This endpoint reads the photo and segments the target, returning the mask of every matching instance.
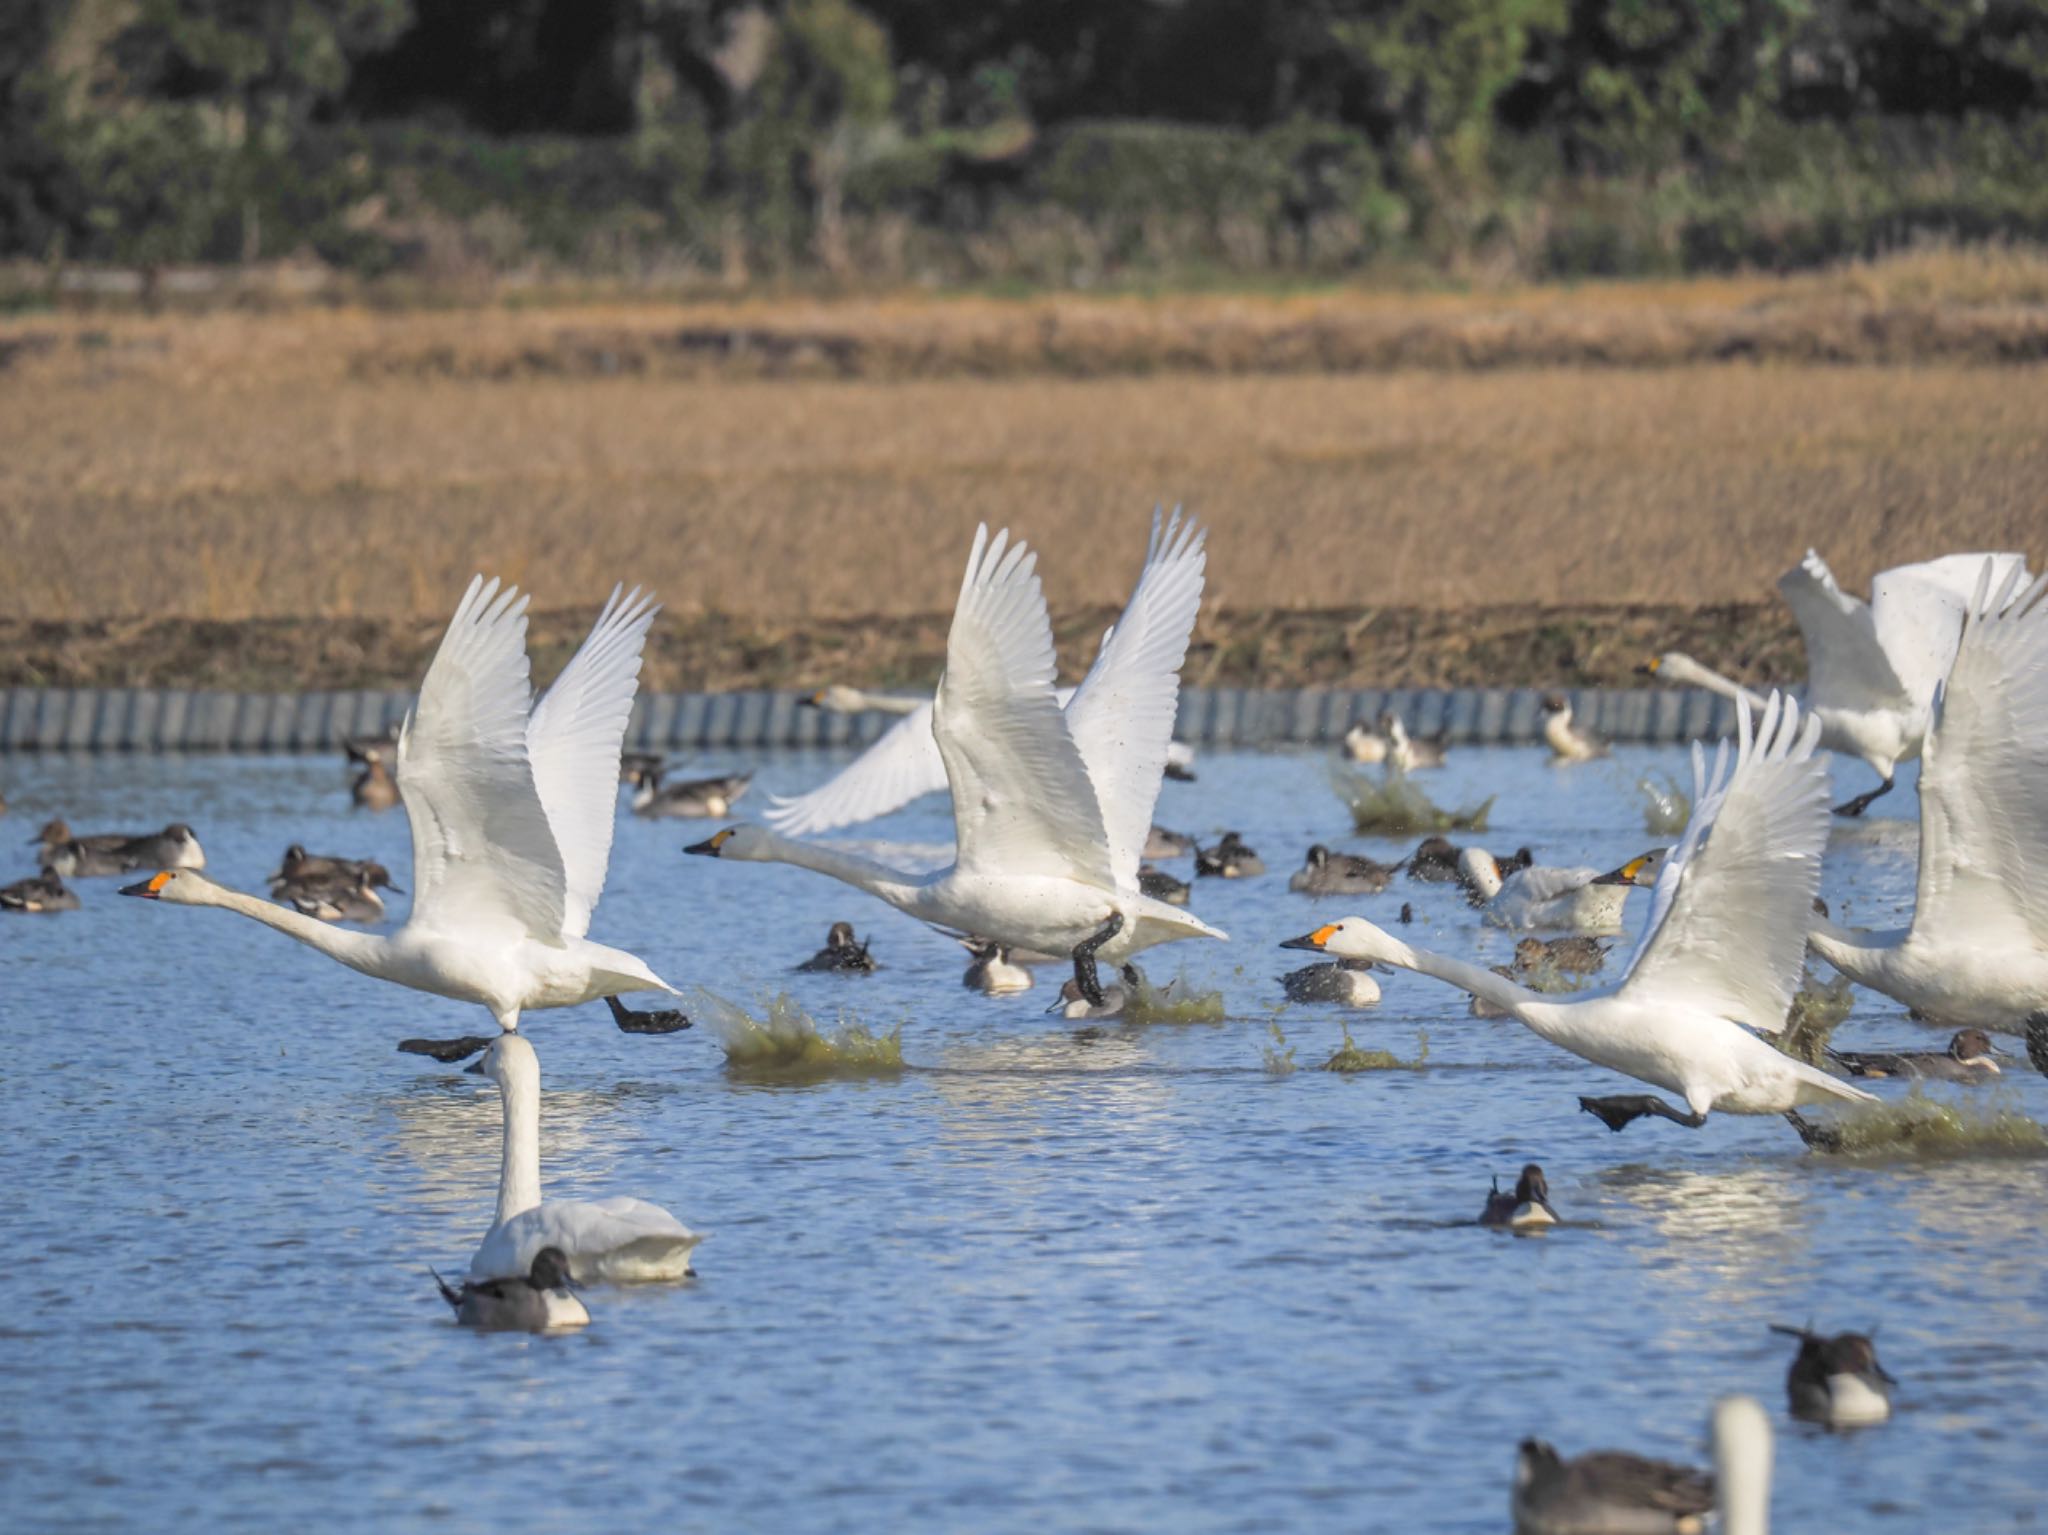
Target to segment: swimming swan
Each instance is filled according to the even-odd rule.
[[[644,989],[679,994],[635,956],[584,938],[604,884],[612,839],[619,751],[636,688],[641,650],[656,609],[648,598],[615,590],[586,641],[537,705],[530,696],[524,596],[478,577],[472,581],[429,668],[397,749],[414,851],[413,901],[407,922],[390,936],[350,932],[215,883],[189,870],[167,870],[120,893],[171,903],[223,907],[260,921],[364,974],[487,1008],[503,1030],[517,1029],[523,1011],[607,999],[615,1020],[628,1032],[666,1032],[689,1025],[681,1012],[628,1013],[615,995]]]
[[[954,864],[931,875],[909,874],[859,856],[744,825],[725,829],[687,852],[731,859],[797,864],[862,888],[910,915],[957,934],[976,934],[1007,946],[1073,956],[1076,979],[1089,1002],[1101,1005],[1096,958],[1119,964],[1147,947],[1184,938],[1226,936],[1184,910],[1142,895],[1136,880],[1174,722],[1181,664],[1201,600],[1205,561],[1202,532],[1176,514],[1154,518],[1146,563],[1120,619],[1065,710],[1052,688],[1055,659],[1050,623],[1031,551],[1002,532],[977,531],[948,640],[946,666],[932,713],[932,728],[953,794],[957,850]]]
[[[1869,604],[1843,591],[1817,553],[1810,549],[1803,560],[1776,583],[1800,630],[1809,666],[1805,707],[1821,720],[1821,748],[1861,759],[1881,776],[1880,786],[1837,807],[1835,814],[1855,816],[1892,788],[1897,763],[1920,756],[1936,686],[1956,654],[1962,609],[1987,558],[1995,563],[1994,585],[2017,570],[2024,585],[2024,555],[1955,555],[1883,571],[1873,578]],[[1667,652],[1640,668],[1663,681],[1695,685],[1761,708],[1761,696],[1679,652]]]
[[[1778,1032],[1798,985],[1828,829],[1826,765],[1812,754],[1818,727],[1789,700],[1773,695],[1753,736],[1747,703],[1738,705],[1739,746],[1731,774],[1723,741],[1709,775],[1702,748],[1694,746],[1694,814],[1657,883],[1648,927],[1619,985],[1551,998],[1470,963],[1410,947],[1356,916],[1282,945],[1396,965],[1447,981],[1518,1018],[1535,1033],[1582,1058],[1682,1096],[1683,1112],[1651,1094],[1580,1101],[1615,1131],[1647,1113],[1698,1128],[1714,1109],[1741,1114],[1784,1114],[1806,1139],[1813,1130],[1797,1113],[1798,1105],[1872,1096],[1785,1055],[1741,1025]]]
[[[2013,597],[2021,573],[2011,570],[1994,589],[1988,568],[1975,594],[1954,662],[1934,704],[1921,771],[1919,864],[1912,924],[1904,931],[1864,932],[1820,920],[1811,935],[1813,951],[1852,981],[1892,997],[1926,1018],[1950,1025],[2018,1032],[2048,994],[2048,695],[2048,576]]]
[[[679,1280],[691,1274],[690,1254],[701,1238],[661,1207],[633,1197],[615,1196],[597,1200],[542,1200],[539,1159],[540,1073],[535,1049],[523,1035],[507,1032],[494,1040],[474,1069],[498,1082],[503,1110],[501,1169],[495,1220],[469,1265],[471,1280],[526,1274],[543,1248],[559,1248],[568,1258],[571,1276],[581,1282],[658,1282]]]

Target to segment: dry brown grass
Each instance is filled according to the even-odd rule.
[[[1755,280],[1463,297],[1354,294],[1083,301],[927,300],[380,313],[351,309],[167,317],[49,316],[0,322],[0,416],[10,424],[0,498],[0,618],[435,616],[479,566],[531,584],[548,606],[589,606],[619,577],[651,583],[682,616],[716,612],[783,629],[823,619],[944,612],[975,520],[1013,524],[1042,548],[1049,595],[1062,613],[1107,606],[1129,583],[1151,504],[1183,501],[1213,526],[1212,602],[1245,615],[1280,610],[1639,602],[1687,605],[1768,598],[1771,579],[1811,543],[1852,583],[1885,564],[1964,547],[2019,547],[2040,558],[2048,471],[2048,393],[2033,367],[1702,364],[1597,369],[1596,354],[1658,363],[1664,337],[1774,328],[1808,338],[1959,334],[2046,335],[2037,258],[1967,264],[1949,272],[1886,266],[1782,283]],[[1577,335],[1573,366],[1375,370],[1312,350],[1295,366],[1267,366],[1286,337],[1405,334],[1417,356],[1455,364],[1474,336]],[[720,326],[751,332],[886,338],[858,355],[939,359],[842,379],[828,351],[719,358],[654,342]]]

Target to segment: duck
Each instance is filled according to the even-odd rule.
[[[2013,579],[2018,589],[2028,581],[2024,554],[1960,554],[1885,570],[1873,578],[1869,603],[1843,591],[1819,553],[1809,548],[1801,562],[1781,576],[1776,587],[1795,617],[1807,658],[1806,706],[1822,721],[1821,748],[1862,761],[1880,775],[1880,785],[1834,808],[1837,815],[1855,817],[1892,789],[1897,765],[1921,755],[1937,685],[1952,663],[1960,636],[1962,610],[1988,561],[1994,585]],[[1663,682],[1697,686],[1759,706],[1759,695],[1681,652],[1669,651],[1650,659],[1638,670]]]
[[[1897,1000],[1919,1016],[1951,1026],[2017,1033],[2048,991],[2048,775],[2041,767],[2048,745],[2048,576],[2018,592],[2016,571],[1994,589],[1988,564],[1966,609],[1963,631],[1924,736],[1918,789],[1921,808],[1915,903],[1907,929],[1871,932],[1818,919],[1809,940],[1815,953],[1849,980]]]
[[[525,1011],[605,1000],[616,1024],[627,1033],[666,1033],[690,1026],[681,1011],[629,1012],[617,997],[637,990],[681,995],[636,956],[586,938],[605,881],[615,816],[617,759],[637,685],[641,650],[657,610],[651,597],[616,587],[589,636],[538,703],[531,699],[525,597],[478,575],[465,591],[402,729],[397,756],[413,843],[413,901],[405,924],[390,935],[351,932],[216,883],[191,868],[166,869],[120,893],[165,904],[223,908],[266,925],[365,975],[486,1008],[502,1030],[516,1030]]]
[[[1460,850],[1441,835],[1425,838],[1401,865],[1411,879],[1433,883],[1446,883],[1459,880]]]
[[[1514,1016],[1509,1008],[1495,1003],[1475,992],[1468,997],[1468,1013],[1472,1018],[1489,1020]],[[1497,965],[1490,968],[1489,973],[1512,983],[1519,984],[1528,978],[1511,965]]]
[[[1266,872],[1264,863],[1255,850],[1244,843],[1236,831],[1225,831],[1213,847],[1206,849],[1197,848],[1195,858],[1195,872],[1198,877],[1218,877],[1230,879],[1262,875]]]
[[[1147,863],[1139,866],[1138,885],[1142,894],[1175,906],[1188,906],[1191,896],[1190,884]]]
[[[1321,843],[1308,848],[1304,866],[1290,877],[1289,891],[1319,896],[1337,894],[1376,894],[1387,887],[1400,866],[1383,864],[1365,856],[1332,852]]]
[[[1351,725],[1342,739],[1344,754],[1354,763],[1370,766],[1386,763],[1389,752],[1389,741],[1378,724],[1359,721]]]
[[[1591,974],[1603,969],[1608,950],[1608,945],[1598,938],[1586,936],[1568,936],[1549,939],[1530,937],[1518,940],[1515,951],[1515,969],[1520,972],[1548,971],[1567,974]]]
[[[1833,1428],[1870,1426],[1889,1420],[1894,1379],[1879,1364],[1871,1337],[1851,1331],[1829,1336],[1804,1328],[1771,1323],[1771,1331],[1798,1339],[1800,1345],[1786,1377],[1791,1416]]]
[[[1357,1007],[1374,1006],[1381,1000],[1382,992],[1369,963],[1351,959],[1307,965],[1276,978],[1289,1002],[1332,1003]]]
[[[494,1221],[468,1266],[470,1279],[495,1279],[527,1274],[541,1251],[555,1247],[565,1256],[571,1277],[580,1282],[638,1283],[675,1281],[695,1275],[690,1255],[702,1238],[664,1209],[640,1198],[617,1196],[596,1200],[543,1200],[539,1164],[540,1071],[536,1051],[523,1033],[505,1031],[493,1039],[470,1071],[491,1078],[499,1087],[503,1119],[500,1180]]]
[[[0,887],[0,911],[27,914],[47,914],[78,909],[80,904],[76,893],[64,885],[60,876],[51,870]]]
[[[1004,995],[1030,990],[1035,983],[1031,970],[1014,961],[1009,947],[969,936],[960,940],[973,958],[963,977],[963,986],[990,995]]]
[[[454,1311],[459,1324],[485,1331],[547,1332],[587,1326],[591,1319],[586,1306],[569,1288],[569,1266],[559,1248],[547,1247],[537,1253],[527,1274],[486,1280],[464,1279],[458,1288],[434,1273],[439,1292]]]
[[[1490,853],[1474,846],[1460,853],[1461,880],[1476,898],[1484,899],[1485,921],[1513,930],[1562,929],[1587,933],[1608,934],[1621,932],[1626,898],[1636,884],[1653,885],[1661,859],[1660,853],[1644,855],[1607,874],[1593,868],[1523,867],[1504,877]]]
[[[386,907],[366,875],[340,875],[283,882],[272,888],[273,897],[303,914],[325,922],[345,922],[368,925],[383,921]]]
[[[641,777],[651,774],[658,778],[665,771],[667,758],[661,753],[626,751],[621,754],[619,780],[621,784],[629,785],[637,783]]]
[[[1574,723],[1572,704],[1566,695],[1553,691],[1541,699],[1542,734],[1555,760],[1573,762],[1589,761],[1610,756],[1608,743],[1588,727]]]
[[[728,827],[685,852],[729,860],[794,864],[850,884],[941,930],[1071,957],[1082,994],[1099,1006],[1098,960],[1117,964],[1158,943],[1227,936],[1188,912],[1139,892],[1136,875],[1160,786],[1178,698],[1179,672],[1202,595],[1206,556],[1201,528],[1175,511],[1170,519],[1155,513],[1144,566],[1128,602],[1083,682],[1063,710],[1053,692],[1055,649],[1034,553],[1003,531],[977,529],[948,638],[946,666],[931,719],[955,804],[954,864],[931,873],[909,873],[861,856],[750,825]]]
[[[1549,1201],[1547,1181],[1541,1166],[1532,1162],[1523,1166],[1512,1194],[1500,1192],[1496,1176],[1478,1221],[1479,1225],[1493,1227],[1530,1228],[1558,1224],[1561,1219]]]
[[[108,851],[121,846],[132,839],[127,833],[90,834],[76,837],[64,818],[52,818],[45,823],[29,844],[37,848],[38,867],[48,868],[55,849],[68,844],[74,844],[97,851]]]
[[[1897,1052],[1829,1051],[1830,1059],[1855,1077],[1874,1078],[1901,1077],[1970,1082],[1982,1082],[2003,1074],[1997,1051],[1986,1032],[1973,1028],[1956,1031],[1945,1051],[1901,1051]]]
[[[1803,973],[1805,940],[1828,834],[1827,763],[1813,754],[1819,728],[1789,699],[1773,694],[1759,723],[1738,703],[1738,745],[1731,770],[1726,741],[1719,746],[1710,774],[1702,749],[1694,747],[1694,810],[1681,843],[1667,855],[1655,890],[1651,920],[1621,980],[1613,986],[1553,998],[1455,958],[1413,948],[1358,916],[1327,925],[1282,946],[1394,965],[1443,980],[1506,1010],[1534,1033],[1585,1060],[1680,1096],[1682,1109],[1653,1093],[1580,1099],[1581,1107],[1618,1132],[1636,1119],[1654,1115],[1697,1130],[1713,1112],[1782,1116],[1810,1148],[1831,1149],[1830,1132],[1805,1120],[1800,1108],[1819,1103],[1875,1101],[1870,1093],[1782,1053],[1758,1033],[1779,1033]]]
[[[838,921],[830,927],[825,947],[796,967],[799,972],[827,972],[849,974],[874,972],[878,967],[870,954],[868,942],[857,940],[852,923]]]
[[[358,766],[365,765],[374,757],[381,756],[388,760],[395,751],[399,739],[400,725],[393,722],[380,732],[372,735],[342,737],[340,742],[347,761]]]
[[[1149,828],[1141,856],[1146,860],[1169,859],[1189,855],[1196,851],[1197,843],[1193,836],[1161,827],[1155,823]]]
[[[1105,1019],[1121,1017],[1142,988],[1143,978],[1134,966],[1128,964],[1120,968],[1121,981],[1104,986],[1102,998],[1097,1002],[1084,995],[1077,980],[1071,977],[1064,981],[1058,997],[1046,1010],[1069,1019]]]
[[[753,776],[752,772],[687,780],[664,785],[661,781],[663,769],[657,768],[650,770],[643,769],[636,775],[631,803],[634,814],[645,818],[724,818],[732,813],[732,807],[745,795]]]
[[[388,761],[385,748],[372,747],[364,754],[362,771],[352,780],[351,799],[355,807],[381,814],[401,803],[402,796]]]
[[[1441,737],[1420,739],[1409,736],[1403,719],[1397,712],[1387,711],[1380,718],[1380,732],[1387,742],[1385,760],[1389,765],[1403,773],[1442,767],[1446,757],[1446,745]]]
[[[45,850],[43,869],[68,878],[103,877],[131,873],[146,867],[192,870],[204,869],[205,853],[190,825],[175,822],[160,832],[113,839],[102,837],[72,839]]]
[[[302,844],[294,843],[287,847],[277,868],[267,879],[274,895],[294,884],[338,881],[359,882],[373,889],[386,889],[398,894],[406,893],[394,883],[387,868],[380,861],[309,854]]]
[[[1754,1398],[1733,1395],[1716,1402],[1710,1423],[1715,1467],[1714,1474],[1621,1451],[1599,1451],[1566,1460],[1546,1441],[1525,1438],[1519,1446],[1511,1500],[1511,1515],[1518,1535],[1697,1535],[1707,1528],[1706,1515],[1719,1509],[1719,1535],[1767,1535],[1773,1448],[1768,1416]]]

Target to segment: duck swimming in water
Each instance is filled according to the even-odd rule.
[[[1902,1077],[1971,1082],[1982,1082],[2002,1074],[1998,1051],[1985,1032],[1976,1028],[1955,1032],[1946,1051],[1903,1051],[1899,1052],[1829,1051],[1830,1059],[1854,1076],[1869,1078]]]
[[[1771,1331],[1798,1339],[1800,1346],[1786,1377],[1791,1415],[1832,1428],[1867,1426],[1887,1421],[1890,1415],[1892,1388],[1897,1382],[1879,1365],[1871,1337],[1856,1332],[1828,1336],[1804,1328],[1772,1324]]]
[[[1191,884],[1148,864],[1141,864],[1138,876],[1138,884],[1141,894],[1168,904],[1185,907],[1189,904],[1191,896]]]
[[[1383,764],[1388,758],[1389,742],[1377,724],[1360,721],[1353,724],[1344,735],[1342,744],[1346,756],[1354,763],[1371,766]]]
[[[1611,755],[1608,743],[1588,727],[1573,722],[1573,706],[1565,694],[1552,692],[1542,699],[1542,734],[1555,760],[1575,762],[1589,761]]]
[[[1479,1225],[1494,1227],[1530,1228],[1557,1224],[1561,1219],[1549,1202],[1547,1182],[1542,1169],[1537,1163],[1524,1165],[1512,1194],[1499,1191],[1496,1177],[1478,1221]]]
[[[827,972],[847,974],[872,973],[878,968],[870,954],[868,942],[857,941],[852,924],[841,921],[833,923],[829,930],[826,946],[795,968],[800,972]]]
[[[1176,858],[1194,853],[1197,847],[1196,839],[1190,835],[1161,827],[1155,823],[1149,829],[1141,856],[1149,860]]]
[[[1715,1474],[1618,1451],[1597,1451],[1565,1461],[1548,1442],[1528,1438],[1519,1446],[1510,1512],[1518,1535],[1701,1535],[1709,1512],[1719,1509],[1719,1535],[1767,1535],[1773,1441],[1767,1414],[1753,1398],[1732,1395],[1717,1402],[1711,1416]]]
[[[1516,943],[1515,966],[1518,971],[1527,973],[1547,970],[1564,974],[1592,974],[1602,969],[1608,952],[1607,944],[1598,938],[1582,936],[1569,936],[1550,939],[1525,938]]]
[[[1401,867],[1382,863],[1360,855],[1333,852],[1320,843],[1308,848],[1303,868],[1290,877],[1289,889],[1294,892],[1320,896],[1338,894],[1375,894],[1384,890]]]
[[[1004,995],[1030,990],[1034,984],[1034,977],[1027,967],[1012,960],[1010,948],[990,941],[972,937],[959,940],[973,957],[963,976],[963,986],[990,995]]]
[[[482,1330],[540,1332],[585,1326],[591,1321],[586,1306],[569,1290],[569,1264],[559,1248],[547,1247],[536,1254],[528,1274],[494,1279],[465,1279],[459,1287],[452,1286],[436,1272],[434,1277],[441,1294],[454,1311],[459,1324]]]
[[[1382,992],[1368,962],[1345,960],[1309,965],[1277,977],[1286,997],[1292,1002],[1331,1003],[1356,1007],[1374,1006],[1381,1000]]]
[[[78,909],[80,904],[77,894],[65,886],[57,874],[47,871],[0,888],[0,911],[28,914],[47,914]]]
[[[43,868],[64,877],[74,878],[114,876],[147,868],[183,870],[204,869],[206,857],[191,826],[175,822],[161,832],[114,838],[103,836],[76,838],[43,851]]]
[[[1385,759],[1389,766],[1404,774],[1418,770],[1442,767],[1446,757],[1446,747],[1441,737],[1425,739],[1410,738],[1401,715],[1388,710],[1380,718],[1380,732],[1387,744]]]
[[[1210,849],[1196,848],[1195,871],[1198,877],[1241,878],[1262,875],[1266,872],[1265,865],[1255,850],[1244,842],[1235,830],[1225,832]]]
[[[397,747],[370,747],[363,756],[363,769],[351,782],[351,800],[357,808],[382,813],[398,805],[402,797],[389,763]]]
[[[639,770],[634,779],[634,792],[631,799],[633,813],[644,818],[725,818],[748,790],[753,774],[746,773],[681,781],[663,785],[661,768]]]

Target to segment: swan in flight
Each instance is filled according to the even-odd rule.
[[[526,598],[479,576],[470,583],[427,673],[396,750],[415,857],[409,920],[392,935],[354,933],[214,883],[189,869],[168,869],[120,893],[169,903],[222,907],[273,927],[363,974],[485,1007],[504,1030],[516,1029],[524,1010],[572,1006],[604,997],[622,1030],[666,1033],[689,1025],[682,1012],[628,1013],[616,995],[643,990],[679,994],[635,955],[591,942],[584,937],[603,888],[612,843],[619,752],[636,688],[644,639],[657,611],[650,598],[615,590],[587,639],[539,703],[532,702],[526,646]]]
[[[803,704],[833,712],[854,713],[870,710],[903,716],[856,760],[821,786],[801,795],[773,798],[763,818],[771,828],[787,836],[815,835],[889,814],[916,799],[948,788],[947,771],[931,726],[935,700],[867,692],[836,683],[799,701]],[[1184,742],[1168,742],[1166,776],[1192,780],[1193,752]],[[1066,708],[1078,690],[1062,687],[1053,693],[1061,710]]]
[[[2015,595],[2023,573],[2011,568],[1999,583],[1986,565],[1949,673],[1934,703],[1920,778],[1920,843],[1915,905],[1909,929],[1869,932],[1818,921],[1810,938],[1814,951],[1850,980],[1894,998],[1925,1018],[1951,1026],[2019,1032],[2048,994],[2048,603],[2041,600],[2048,576]]]
[[[1620,931],[1627,897],[1634,885],[1653,885],[1662,859],[1661,851],[1647,853],[1606,874],[1592,867],[1566,868],[1527,865],[1503,876],[1493,855],[1475,845],[1459,853],[1459,880],[1485,908],[1486,921],[1512,930],[1559,929],[1608,935]]]
[[[1808,662],[1806,709],[1821,720],[1821,748],[1865,761],[1882,778],[1879,786],[1835,808],[1838,815],[1856,816],[1892,788],[1897,764],[1920,756],[1935,688],[1956,654],[1963,611],[1986,559],[1995,563],[1994,585],[2015,572],[2024,585],[2025,556],[2017,554],[1963,554],[1891,569],[1874,576],[1869,603],[1843,591],[1818,553],[1812,550],[1776,583],[1800,630]],[[1761,708],[1761,696],[1678,651],[1654,657],[1641,669],[1663,681],[1695,685]]]
[[[1791,701],[1773,694],[1753,732],[1747,703],[1738,705],[1739,746],[1731,773],[1724,741],[1709,774],[1702,748],[1694,744],[1694,812],[1681,843],[1669,853],[1657,882],[1648,927],[1621,982],[1612,988],[1549,997],[1476,965],[1405,945],[1360,917],[1349,918],[1282,945],[1389,964],[1445,980],[1523,1022],[1532,1031],[1578,1056],[1681,1096],[1683,1110],[1652,1094],[1580,1099],[1583,1106],[1617,1131],[1644,1114],[1699,1128],[1712,1110],[1742,1114],[1783,1114],[1807,1140],[1826,1135],[1798,1115],[1800,1105],[1838,1100],[1867,1101],[1872,1095],[1785,1055],[1750,1029],[1779,1032],[1799,982],[1828,831],[1826,763],[1813,755],[1818,726]]]
[[[955,803],[955,863],[925,876],[900,871],[863,857],[745,825],[727,828],[687,852],[730,859],[796,864],[855,885],[935,927],[1021,949],[1072,955],[1081,994],[1101,1006],[1096,959],[1119,964],[1147,947],[1184,938],[1226,936],[1186,911],[1141,893],[1138,874],[1175,717],[1181,664],[1199,608],[1206,566],[1202,532],[1178,514],[1154,516],[1147,560],[1127,605],[1084,680],[1063,710],[1052,687],[1056,653],[1033,553],[1001,532],[977,529],[948,640],[946,666],[929,720]]]
[[[539,1159],[540,1070],[534,1046],[521,1034],[504,1033],[491,1041],[481,1060],[468,1069],[492,1078],[499,1085],[503,1114],[501,1169],[495,1219],[469,1266],[471,1280],[504,1278],[528,1273],[541,1251],[556,1247],[568,1258],[570,1276],[580,1282],[673,1282],[693,1274],[689,1256],[701,1238],[660,1206],[625,1195],[593,1200],[542,1200]]]

